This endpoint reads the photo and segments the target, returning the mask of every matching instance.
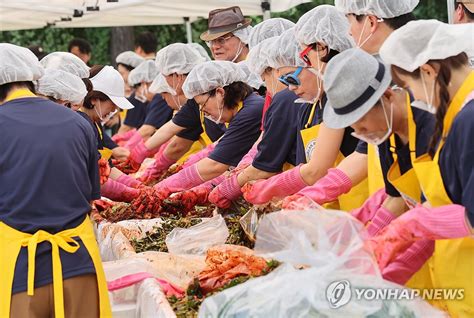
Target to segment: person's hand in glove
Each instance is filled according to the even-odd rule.
[[[238,197],[242,195],[241,188],[238,182],[238,174],[232,174],[227,178],[218,186],[212,190],[208,197],[209,202],[214,204],[220,208],[229,208],[232,201],[236,200]]]
[[[128,141],[122,146],[130,150],[136,147],[140,142],[144,142],[143,138],[139,131],[137,129],[132,136],[127,140]]]
[[[165,153],[160,151],[155,158],[155,160],[152,165],[149,166],[138,179],[144,183],[149,183],[159,178],[171,165],[175,163],[175,160],[172,160],[167,157],[166,157]]]
[[[471,229],[466,219],[466,212],[464,207],[456,204],[443,206],[434,208],[428,208],[421,206],[408,211],[393,221],[378,235],[367,241],[367,246],[374,252],[380,268],[382,270],[394,259],[408,248],[415,241],[421,239],[428,239],[430,240],[462,238],[471,235]]]
[[[157,191],[153,188],[149,187],[143,187],[139,189],[139,193],[138,197],[134,199],[131,203],[132,208],[136,211],[137,214],[141,214],[149,212],[150,213],[159,213],[162,209],[161,205],[162,201],[167,197]]]
[[[103,185],[108,180],[111,170],[110,166],[107,160],[103,158],[100,158],[98,161],[99,170],[100,180],[100,184]]]
[[[172,193],[178,192],[190,189],[194,187],[203,183],[204,181],[200,175],[196,164],[192,165],[192,166],[185,168],[177,173],[160,182],[154,186],[154,190],[158,191],[167,197]]]
[[[352,187],[352,183],[349,177],[344,172],[339,169],[331,168],[326,175],[313,185],[304,188],[295,194],[285,198],[281,206],[285,209],[301,209],[306,206],[310,206],[315,202],[321,205],[336,200],[341,195],[349,192]]]
[[[294,168],[265,180],[261,180],[254,183],[247,183],[242,188],[243,195],[246,201],[253,204],[264,204],[275,198],[282,198],[286,196],[297,192],[307,186],[300,174],[300,165]]]
[[[146,158],[154,155],[160,148],[154,149],[148,149],[142,140],[136,147],[131,150],[130,155],[124,162],[114,161],[113,162],[116,167],[123,172],[127,174],[134,173],[139,170],[141,165]]]
[[[130,176],[125,174],[121,174],[116,180],[116,181],[125,185],[132,188],[138,188],[144,185],[138,180]]]
[[[114,201],[123,202],[130,202],[136,198],[137,198],[140,192],[138,189],[132,188],[125,185],[115,180],[109,178],[105,184],[101,186],[101,195],[110,199]]]
[[[113,141],[119,145],[120,146],[124,146],[127,141],[134,135],[137,130],[136,129],[132,129],[128,131],[123,133],[115,134],[115,135],[111,137]]]

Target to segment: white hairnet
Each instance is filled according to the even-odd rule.
[[[141,64],[141,63],[145,61],[145,59],[139,55],[132,51],[127,51],[120,53],[116,58],[116,63],[121,64],[123,64],[131,67],[134,68]]]
[[[295,27],[286,31],[280,36],[271,45],[271,47],[260,53],[266,53],[268,61],[269,66],[275,69],[288,66],[295,67],[300,67],[298,66],[306,67],[306,63],[301,59],[300,54],[300,48],[297,42],[295,32]]]
[[[36,83],[36,89],[38,93],[45,96],[52,97],[57,100],[61,100],[69,102],[76,105],[81,103],[87,94],[87,89],[82,79],[75,75],[61,70],[50,69],[46,69],[44,74]]]
[[[44,70],[37,58],[29,49],[15,45],[6,43],[0,43],[0,86],[8,83],[24,81],[32,81],[36,80],[42,76],[44,72]]]
[[[256,45],[249,50],[246,61],[249,68],[251,72],[261,76],[268,67],[270,67],[268,60],[268,52],[271,48],[274,43],[278,40],[278,36],[266,39]]]
[[[246,78],[244,82],[245,82],[250,86],[255,89],[259,89],[264,83],[260,75],[258,73],[258,75],[254,73],[249,69],[248,63],[246,60],[239,62],[237,64],[242,70],[245,74]]]
[[[283,18],[272,18],[264,21],[258,24],[254,27],[250,33],[248,42],[249,48],[252,48],[264,40],[273,37],[281,35],[284,31],[290,29],[296,25],[291,21]]]
[[[249,38],[252,28],[251,26],[247,26],[247,27],[240,29],[236,30],[232,32],[234,36],[238,37],[244,44],[248,44]]]
[[[412,72],[430,60],[443,59],[460,54],[462,52],[470,53],[474,51],[474,44],[473,40],[474,28],[474,24],[470,23],[464,24],[446,24],[436,20],[419,20],[409,22],[404,26],[396,30],[389,36],[380,49],[380,55],[384,62],[393,65],[395,65],[407,71]]]
[[[354,47],[355,43],[350,33],[350,26],[346,17],[333,6],[329,5],[320,5],[305,13],[299,20],[296,25],[296,35],[298,42],[303,44],[308,45],[318,42],[325,44],[331,49],[341,52],[347,49]]]
[[[197,43],[190,43],[186,44],[188,45],[192,48],[196,50],[199,54],[199,55],[205,59],[205,61],[210,61],[211,59],[208,53],[205,48],[201,45]]]
[[[157,53],[156,60],[156,64],[158,68],[159,72],[166,76],[174,73],[181,74],[187,74],[197,65],[205,61],[195,50],[186,44],[180,43],[174,43],[163,48]]]
[[[176,96],[176,92],[170,87],[165,78],[162,74],[158,74],[156,78],[153,81],[148,90],[152,93],[157,94],[165,93],[169,93]]]
[[[239,66],[235,63],[227,61],[209,61],[197,65],[188,75],[182,87],[183,92],[188,99],[194,98],[195,96],[206,93],[218,87],[223,87],[235,82],[240,81],[245,82],[246,77],[245,74]]]
[[[77,76],[81,78],[89,78],[90,73],[90,69],[80,58],[73,54],[68,52],[53,52],[44,57],[40,62],[45,69],[55,69],[64,71],[72,74]]]
[[[139,84],[143,82],[147,83],[151,83],[155,79],[159,72],[157,66],[153,60],[146,60],[130,72],[128,76],[128,83],[131,87]]]
[[[380,18],[393,18],[412,12],[418,4],[420,0],[335,0],[335,4],[336,8],[345,14],[368,15],[374,15]]]

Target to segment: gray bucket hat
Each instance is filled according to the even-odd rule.
[[[339,129],[347,127],[353,124],[362,118],[374,106],[384,93],[389,86],[392,80],[389,66],[383,64],[373,56],[358,48],[351,48],[337,55],[328,63],[324,77],[324,87],[328,99],[324,109],[323,118],[326,125],[331,128],[335,129]]]

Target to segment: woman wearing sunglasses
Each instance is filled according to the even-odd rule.
[[[349,26],[345,17],[332,6],[319,6],[301,17],[297,24],[297,38],[303,43],[311,43],[299,56],[306,62],[307,67],[292,68],[284,67],[277,70],[283,74],[279,79],[300,97],[300,101],[308,101],[302,106],[298,120],[298,129],[297,162],[304,164],[291,170],[264,181],[260,181],[254,184],[247,184],[244,188],[244,196],[247,201],[256,204],[263,204],[274,198],[281,198],[297,192],[307,185],[313,184],[327,173],[329,169],[340,161],[354,152],[358,140],[351,135],[352,129],[330,129],[322,122],[322,113],[326,100],[323,90],[321,75],[326,63],[340,52],[353,46],[353,42],[348,32]],[[367,187],[361,184],[360,188],[356,188],[340,200],[340,208],[348,210],[360,206],[367,197]],[[313,49],[315,65],[312,65],[308,57],[309,49]],[[335,178],[339,177],[336,172]]]
[[[238,64],[227,61],[209,61],[198,65],[190,72],[183,85],[183,91],[188,98],[196,101],[204,115],[215,123],[227,123],[228,127],[225,133],[219,140],[208,156],[188,166],[179,172],[155,185],[156,194],[161,200],[167,197],[172,193],[187,190],[195,187],[222,175],[231,167],[235,167],[254,144],[260,135],[260,125],[263,106],[263,98],[254,93],[251,87],[245,83],[246,75]],[[206,183],[207,188],[200,188],[204,192],[194,193],[202,196],[202,200],[207,200],[206,189],[208,194],[213,188],[212,183]],[[186,197],[187,202],[189,196],[196,197],[188,193]],[[215,180],[216,184],[221,181]]]

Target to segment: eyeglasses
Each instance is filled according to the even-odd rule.
[[[231,34],[227,36],[223,36],[216,39],[210,41],[206,41],[207,46],[210,47],[214,44],[218,44],[220,46],[224,45],[228,40],[234,37],[234,36],[235,35]]]
[[[199,102],[198,106],[199,104],[199,110],[202,111],[204,107],[205,107],[211,96],[210,93],[204,103],[200,104]]]
[[[310,61],[308,56],[309,52],[313,49],[315,44],[314,44],[307,46],[304,50],[299,53],[300,58],[306,63],[308,67],[311,67],[312,65]]]
[[[279,81],[285,85],[288,86],[290,85],[297,86],[301,85],[301,82],[299,78],[298,77],[301,72],[303,68],[304,67],[299,67],[292,73],[288,73],[279,77]]]

